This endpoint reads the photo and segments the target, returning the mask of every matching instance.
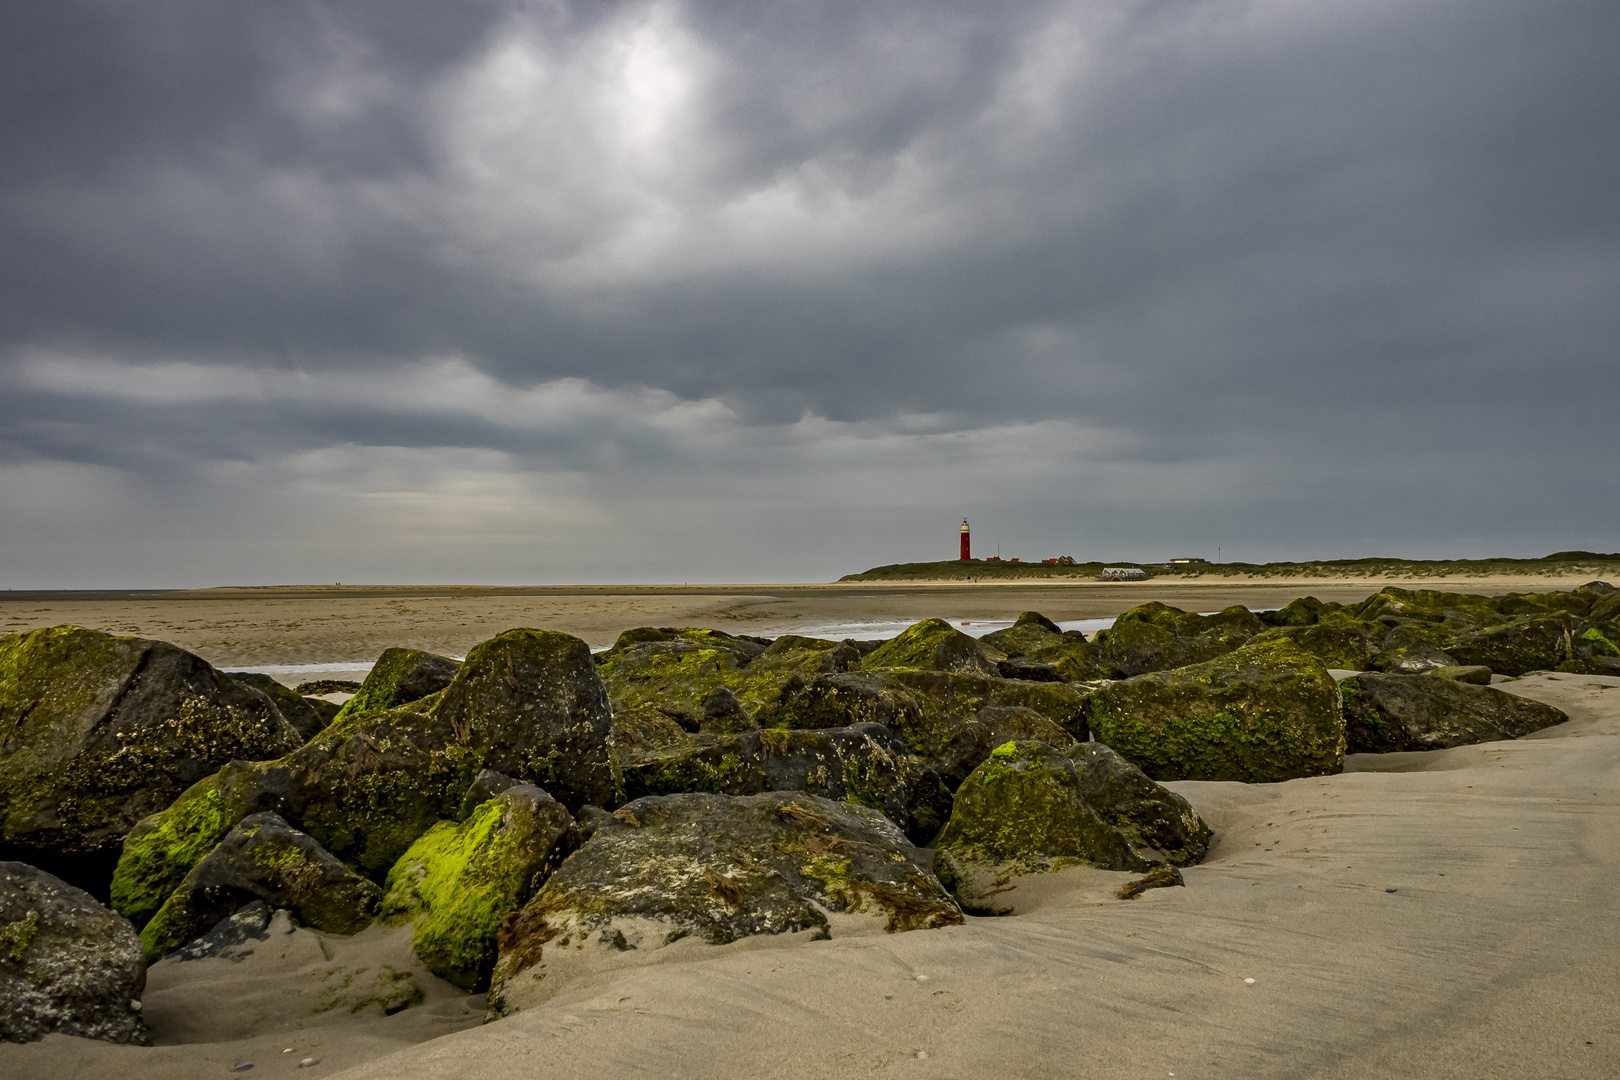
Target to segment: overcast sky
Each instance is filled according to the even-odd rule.
[[[965,515],[981,553],[1111,559],[1537,555],[1560,549],[1620,550],[1620,5],[1611,0],[981,0],[628,3],[12,1],[0,21],[0,588],[193,586],[226,583],[815,581],[889,562],[950,558]]]

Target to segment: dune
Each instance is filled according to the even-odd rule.
[[[215,1077],[249,1061],[254,1075],[291,1072],[366,1080],[534,1075],[550,1078],[657,1077],[1147,1077],[1620,1076],[1620,989],[1611,975],[1620,957],[1620,927],[1611,915],[1620,875],[1620,678],[1545,674],[1499,685],[1561,708],[1572,720],[1524,739],[1418,754],[1352,755],[1343,774],[1267,785],[1175,783],[1217,832],[1209,859],[1185,872],[1186,888],[1155,889],[1129,902],[1115,892],[1130,876],[1080,867],[1021,879],[1002,897],[1016,913],[940,930],[667,949],[655,964],[580,973],[541,1006],[484,1026],[481,1003],[424,973],[409,952],[408,931],[375,928],[348,940],[301,930],[270,939],[246,959],[154,964],[147,1004],[160,1046],[132,1049],[53,1035],[39,1044],[0,1046],[0,1071],[9,1077]],[[375,1003],[348,1011],[385,966],[418,982],[425,1000],[391,1016]],[[340,1006],[319,1011],[349,973]]]

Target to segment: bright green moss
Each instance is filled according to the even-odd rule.
[[[245,813],[230,797],[230,788],[223,773],[199,782],[180,796],[169,809],[140,821],[127,836],[111,884],[111,906],[140,930],[154,916],[196,863],[206,856]]]
[[[535,803],[528,799],[499,796],[483,803],[462,824],[442,820],[417,839],[389,872],[381,915],[388,922],[414,921],[413,948],[429,970],[464,989],[475,990],[486,986],[497,955],[496,934],[505,918],[529,900],[562,852],[559,842],[571,820],[557,804]]]

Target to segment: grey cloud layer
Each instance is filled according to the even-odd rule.
[[[107,535],[141,547],[106,564],[140,583],[327,577],[340,564],[350,579],[815,578],[881,561],[936,555],[918,542],[962,513],[990,515],[1011,545],[1150,556],[1215,546],[1246,557],[1619,548],[1609,480],[1620,330],[1619,71],[1620,10],[1605,2],[1085,1],[1018,4],[610,4],[10,5],[0,20],[0,341],[0,501],[11,584],[117,583],[69,564]],[[180,563],[162,554],[199,530],[214,541]],[[275,555],[233,562],[251,532]]]

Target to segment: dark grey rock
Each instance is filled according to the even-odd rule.
[[[620,761],[627,798],[699,791],[737,796],[773,791],[804,791],[820,797],[855,802],[883,812],[915,842],[924,842],[940,830],[949,811],[950,794],[934,770],[910,754],[907,745],[883,725],[868,723],[841,728],[789,731],[768,728],[718,740],[694,739],[677,750],[630,755]]]
[[[232,759],[265,759],[285,754],[303,741],[264,692],[235,682],[192,653],[162,642],[110,635],[73,626],[60,626],[0,637],[0,732],[0,857],[20,858],[104,898],[122,838],[138,821],[170,804],[187,786],[211,774]]]
[[[165,956],[204,934],[222,919],[255,900],[290,911],[302,925],[332,934],[354,934],[372,923],[383,895],[377,885],[349,869],[307,835],[288,826],[283,819],[272,813],[260,813],[243,818],[208,856],[193,867],[179,887],[140,933],[149,957]]]
[[[239,963],[253,953],[255,946],[271,937],[272,911],[262,900],[255,900],[221,920],[206,934],[170,955],[173,961],[182,962],[212,958],[226,959],[234,963]]]
[[[459,821],[465,821],[477,806],[519,784],[517,780],[491,769],[482,769],[467,790],[456,818]]]
[[[19,862],[0,862],[0,1039],[27,1043],[53,1033],[145,1046],[150,1036],[140,1014],[140,998],[146,985],[146,961],[133,927],[85,892],[33,867]]]
[[[535,898],[505,924],[489,999],[492,1015],[502,1015],[544,1000],[584,951],[586,964],[597,964],[596,953],[640,962],[671,942],[690,937],[715,945],[753,936],[803,932],[811,939],[833,936],[827,911],[877,918],[891,933],[961,923],[961,911],[892,822],[874,810],[799,793],[771,792],[745,797],[687,794],[637,799],[603,821],[591,839],[553,874]]]
[[[1123,833],[1138,856],[1148,861],[1165,861],[1178,866],[1191,866],[1203,861],[1213,834],[1185,798],[1148,778],[1142,771],[1102,743],[1091,742],[1074,745],[1066,753],[1079,770],[1079,795],[1100,817]]]
[[[337,711],[335,706],[329,713],[317,709],[311,701],[267,674],[248,672],[227,672],[227,676],[239,684],[259,690],[268,696],[282,716],[297,733],[300,741],[306,741],[320,731]]]
[[[1367,673],[1341,681],[1348,753],[1429,750],[1518,737],[1567,720],[1566,714],[1556,708],[1492,688],[1424,674],[1414,675]]]

